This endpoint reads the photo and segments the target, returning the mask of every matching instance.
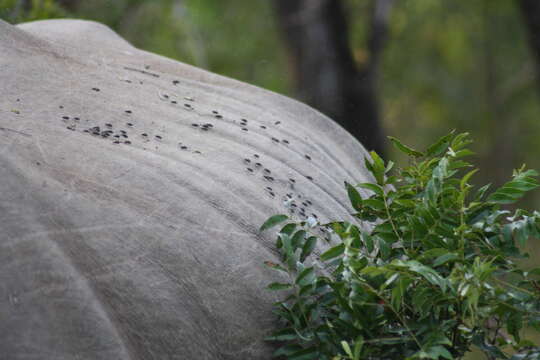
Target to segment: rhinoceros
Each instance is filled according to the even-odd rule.
[[[78,20],[46,20],[14,26],[0,20],[0,359],[80,360],[85,359],[270,359],[274,346],[263,340],[277,326],[271,303],[281,297],[264,289],[279,276],[263,265],[264,260],[279,261],[274,232],[259,232],[259,226],[271,215],[284,212],[296,219],[347,219],[351,212],[342,181],[359,182],[371,180],[362,163],[367,153],[360,143],[324,115],[292,99],[135,48],[103,24]]]

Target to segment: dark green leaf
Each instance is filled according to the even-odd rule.
[[[434,261],[433,266],[436,267],[440,266],[450,261],[451,261],[455,260],[459,258],[458,254],[454,253],[448,253],[440,256]]]
[[[432,359],[436,359],[443,358],[451,360],[455,358],[451,355],[451,354],[445,347],[438,345],[432,347],[428,349],[427,353],[431,356]]]
[[[491,184],[486,184],[478,190],[475,197],[475,201],[478,201],[482,199],[488,189],[490,188]]]
[[[363,200],[363,205],[375,210],[383,210],[385,209],[385,205],[383,201],[379,199],[373,198],[369,198],[371,199],[367,199]]]
[[[270,336],[265,338],[266,341],[284,341],[293,340],[297,338],[297,334],[295,330],[292,328],[286,328],[275,332]]]
[[[291,244],[293,248],[294,249],[303,247],[303,241],[306,235],[306,231],[304,230],[298,230],[293,236],[291,239]]]
[[[453,138],[455,130],[454,129],[451,133],[440,138],[435,143],[428,147],[425,154],[427,156],[435,156],[439,155],[445,151],[449,145],[452,138]]]
[[[456,151],[454,157],[457,158],[469,156],[476,154],[468,149],[463,149],[465,150]]]
[[[366,248],[369,252],[372,252],[374,248],[374,244],[371,235],[367,234],[368,233],[363,233],[362,236],[363,241]]]
[[[415,157],[420,157],[424,156],[424,154],[407,146],[403,144],[397,139],[393,137],[389,136],[389,139],[397,149],[406,154]]]
[[[373,161],[372,166],[372,172],[376,180],[377,184],[382,185],[384,185],[385,167],[384,161],[380,158],[376,152],[372,151],[370,154]]]
[[[388,242],[383,239],[379,237],[378,236],[378,241],[377,241],[379,248],[381,256],[384,260],[388,259],[391,253],[391,248],[388,243]]]
[[[277,270],[284,272],[288,272],[284,267],[279,264],[269,261],[265,261],[264,264],[268,267],[272,269]]]
[[[456,151],[461,149],[472,141],[468,139],[469,133],[464,132],[455,136],[451,143],[451,147]]]
[[[414,260],[404,261],[398,260],[393,262],[392,261],[392,265],[409,269],[408,270],[418,274],[425,278],[429,282],[440,287],[444,292],[448,286],[448,280],[444,278],[440,275],[434,270]]]
[[[311,254],[315,247],[317,242],[317,238],[313,236],[312,236],[307,239],[302,248],[302,251],[300,259],[301,262],[304,262],[307,257]]]
[[[286,215],[280,214],[279,215],[275,215],[266,220],[264,224],[260,227],[260,231],[263,231],[273,227],[280,223],[290,218]]]
[[[288,289],[292,287],[292,284],[288,283],[282,283],[274,282],[270,284],[266,287],[270,290],[283,290]]]
[[[514,312],[509,315],[506,325],[506,327],[509,333],[513,336],[516,341],[516,342],[520,342],[520,330],[522,329],[523,325],[523,321],[522,314],[519,312]]]
[[[494,359],[507,359],[507,357],[498,347],[491,344],[485,341],[485,339],[484,334],[480,333],[476,333],[472,340],[472,343],[481,349],[485,354],[489,355],[489,358]]]
[[[488,197],[487,201],[491,203],[500,204],[508,204],[513,203],[522,197],[526,192],[534,189],[540,185],[535,178],[539,175],[536,171],[530,170],[526,171],[520,172],[514,175],[512,180],[503,185],[503,186]]]
[[[314,279],[313,274],[314,276],[314,268],[312,267],[308,267],[300,272],[297,277],[295,281],[295,283],[300,285],[304,285],[313,281]]]
[[[369,183],[361,183],[357,185],[357,187],[362,188],[368,189],[369,190],[380,196],[383,196],[384,192],[381,186],[377,184]]]
[[[479,170],[477,169],[473,169],[473,170],[468,172],[461,180],[460,184],[460,188],[461,190],[465,189],[466,185],[467,185],[468,181],[472,176],[473,175]]]
[[[349,198],[351,204],[356,211],[360,211],[362,207],[362,201],[363,201],[358,191],[350,184],[346,182],[345,183],[345,184]]]
[[[304,360],[319,359],[319,353],[316,347],[309,347],[311,348],[304,349],[294,353],[288,355],[288,360]]]
[[[321,260],[326,261],[330,260],[343,254],[345,248],[343,243],[338,245],[333,247],[326,251],[320,256]]]
[[[272,356],[274,357],[285,356],[289,356],[294,353],[299,351],[302,350],[302,346],[295,344],[289,344],[279,348],[279,349],[274,352]]]

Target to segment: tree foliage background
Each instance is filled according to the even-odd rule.
[[[531,168],[540,168],[540,95],[536,60],[529,48],[527,30],[521,9],[528,0],[482,0],[472,1],[398,0],[389,11],[387,27],[388,35],[380,55],[378,73],[374,86],[379,106],[379,120],[383,135],[396,135],[405,143],[422,148],[451,129],[470,132],[475,140],[475,149],[480,159],[480,183],[491,182],[498,186],[510,175],[512,169],[525,162]],[[137,47],[169,57],[290,96],[296,96],[303,84],[295,84],[296,69],[288,54],[286,42],[287,30],[283,29],[276,17],[275,0],[232,0],[0,0],[0,18],[12,23],[50,18],[78,18],[98,21],[108,25]],[[370,61],[369,45],[371,10],[378,0],[341,0],[348,26],[350,53],[355,64],[360,68]],[[540,208],[539,194],[526,200],[523,206]],[[390,159],[397,156],[387,144],[380,144]],[[540,255],[539,245],[532,252]]]

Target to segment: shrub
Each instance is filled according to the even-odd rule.
[[[286,290],[286,298],[274,304],[274,311],[284,325],[267,340],[282,342],[274,356],[289,359],[460,359],[475,346],[490,359],[540,359],[540,348],[522,336],[525,328],[540,330],[540,267],[526,272],[516,261],[527,256],[521,249],[528,238],[540,238],[540,212],[502,210],[501,206],[513,203],[538,186],[535,171],[522,168],[515,170],[510,181],[491,193],[488,184],[476,190],[468,182],[476,171],[464,158],[473,153],[465,147],[471,142],[466,134],[450,134],[443,137],[423,152],[407,147],[394,138],[389,140],[410,158],[409,165],[390,176],[394,163],[386,163],[374,152],[364,165],[373,176],[375,183],[345,184],[354,213],[351,220],[320,224],[311,219],[296,221],[286,215],[274,215],[262,225],[261,231],[287,222],[278,232],[276,244],[281,253],[281,264],[266,261],[267,266],[286,274],[287,282],[269,284],[269,290]],[[318,257],[313,253],[317,243],[328,249]],[[328,229],[330,235],[320,238],[316,228]],[[361,197],[358,188],[366,190],[367,196]]]

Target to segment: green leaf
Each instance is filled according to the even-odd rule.
[[[348,356],[352,359],[354,359],[354,356],[352,351],[349,345],[346,341],[341,341],[341,344],[343,349]]]
[[[300,345],[296,344],[288,344],[286,345],[281,347],[274,352],[272,356],[275,358],[275,357],[284,356],[289,356],[303,349]]]
[[[439,345],[431,347],[428,351],[428,353],[431,357],[432,355],[432,359],[438,359],[442,357],[443,358],[451,360],[455,358],[451,355],[451,353],[444,347]]]
[[[442,189],[440,181],[436,178],[431,178],[428,182],[425,189],[425,198],[428,202],[430,204],[434,207],[440,194]]]
[[[461,149],[468,144],[471,143],[471,140],[467,139],[469,135],[470,134],[466,132],[456,135],[455,137],[452,141],[451,144],[451,148],[456,151]]]
[[[424,154],[407,146],[403,144],[397,139],[391,136],[388,136],[389,139],[397,149],[406,154],[415,157],[420,157],[424,156]]]
[[[404,276],[401,276],[392,290],[391,301],[393,307],[398,311],[400,310],[402,302],[408,287],[413,281],[413,279],[408,278]]]
[[[280,214],[279,215],[275,215],[266,220],[264,224],[260,227],[260,231],[263,231],[271,228],[288,219],[290,218],[286,215]]]
[[[454,253],[448,253],[440,256],[434,261],[433,266],[436,267],[440,266],[450,261],[451,261],[455,260],[459,258],[458,254]]]
[[[429,303],[432,296],[432,290],[429,288],[423,286],[419,286],[414,288],[413,292],[412,303],[416,311],[422,312],[428,310],[430,310],[424,305],[429,304]]]
[[[311,283],[314,279],[314,268],[312,267],[308,267],[300,272],[295,281],[295,283],[300,285],[304,285],[307,283]]]
[[[364,165],[365,167],[369,172],[373,174],[373,167],[371,162],[369,158],[370,157],[366,157],[368,156],[364,157]]]
[[[366,233],[362,233],[362,238],[363,242],[366,247],[367,251],[371,253],[374,249],[374,245],[372,237],[368,234]]]
[[[376,239],[378,240],[377,243],[378,244],[381,256],[384,260],[388,259],[391,253],[391,249],[387,242],[383,239],[379,237]]]
[[[534,178],[538,176],[537,171],[531,170],[519,172],[513,176],[513,179],[505,184],[488,197],[487,201],[494,204],[509,204],[513,203],[522,197],[527,192],[534,189],[539,186],[538,181]]]
[[[410,271],[418,274],[425,278],[429,282],[440,287],[444,291],[448,288],[448,280],[444,278],[440,275],[435,270],[424,265],[414,260],[404,261],[400,260],[392,261],[392,265],[403,268],[406,268]]]
[[[455,130],[451,130],[453,131],[449,134],[444,136],[438,139],[439,140],[427,148],[425,155],[428,156],[435,156],[439,155],[444,152],[449,145],[451,140],[454,136]]]
[[[304,349],[294,353],[288,355],[288,360],[304,360],[319,359],[319,352],[316,347],[309,347],[311,348]]]
[[[377,211],[380,211],[385,209],[385,205],[383,201],[379,199],[375,198],[371,198],[363,200],[363,205]]]
[[[356,185],[358,186],[356,187],[368,189],[369,190],[380,196],[382,196],[384,195],[384,191],[380,185],[371,183],[361,183]]]
[[[458,158],[470,156],[476,154],[468,149],[463,149],[465,150],[456,151],[454,157],[454,158]]]
[[[512,312],[514,313],[511,313],[507,320],[506,327],[509,333],[513,336],[516,341],[516,342],[520,342],[520,330],[522,329],[523,325],[523,318],[521,313],[517,312]]]
[[[483,197],[489,188],[490,188],[491,184],[486,184],[477,191],[475,197],[475,201],[480,201]]]
[[[300,259],[301,262],[304,262],[307,257],[311,254],[315,247],[317,242],[317,238],[313,236],[312,236],[308,238],[307,239],[302,248]]]
[[[448,168],[449,162],[447,158],[443,156],[443,159],[442,157],[433,171],[433,175],[432,178],[436,178],[440,180],[441,182],[444,178],[448,177]]]
[[[378,238],[382,239],[388,244],[392,244],[399,240],[398,236],[393,232],[388,232],[384,233],[378,233],[376,234]]]
[[[398,279],[400,274],[396,272],[395,272],[388,278],[380,288],[382,290],[386,288]]]
[[[295,330],[294,329],[289,327],[272,333],[272,335],[265,338],[266,341],[285,341],[294,340],[297,338],[297,334]]]
[[[279,264],[270,261],[266,261],[264,262],[265,266],[266,266],[274,270],[278,270],[284,272],[288,272],[284,267]]]
[[[469,172],[461,179],[460,184],[460,189],[463,191],[465,188],[469,179],[479,170],[477,169],[475,169]]]
[[[363,336],[359,336],[355,342],[353,360],[360,360],[361,353],[364,342],[364,339],[361,337]]]
[[[288,223],[280,229],[279,233],[282,234],[292,235],[295,230],[297,226],[297,224],[293,223]]]
[[[448,249],[444,248],[434,248],[427,250],[422,253],[419,258],[419,260],[423,261],[442,256],[448,253]]]
[[[384,162],[375,151],[371,151],[370,154],[373,161],[372,166],[372,172],[376,180],[377,184],[382,185],[384,185],[384,181],[385,171],[386,170]]]
[[[485,340],[485,334],[477,332],[473,337],[472,343],[482,350],[485,354],[489,355],[489,358],[496,359],[507,359],[507,356],[496,346],[489,343]]]
[[[394,202],[394,203],[406,208],[414,208],[414,207],[416,204],[414,200],[406,199],[396,199]]]
[[[283,245],[282,236],[285,235],[289,236],[293,233],[296,228],[296,224],[294,223],[289,223],[284,226],[283,226],[279,232],[278,238],[276,242],[276,248],[281,249]]]
[[[292,288],[292,284],[288,283],[282,283],[274,282],[270,284],[266,287],[270,290],[276,291],[279,290],[283,290]]]
[[[345,183],[345,184],[349,198],[351,204],[356,211],[360,211],[362,207],[362,203],[363,201],[358,191],[350,184],[346,182]]]
[[[321,260],[326,261],[337,257],[343,254],[345,248],[344,244],[340,244],[338,245],[333,247],[326,251],[320,256]]]
[[[449,168],[450,170],[454,170],[464,168],[470,167],[473,166],[469,163],[464,161],[458,160],[454,160],[449,164]]]
[[[306,235],[306,231],[304,230],[298,230],[293,236],[291,239],[291,244],[293,249],[300,248],[304,247],[303,246],[303,241]]]
[[[359,272],[360,271],[366,266],[367,266],[368,262],[367,258],[363,257],[359,259],[355,257],[354,257],[349,260],[350,264],[350,266],[355,272]]]

